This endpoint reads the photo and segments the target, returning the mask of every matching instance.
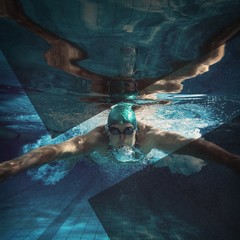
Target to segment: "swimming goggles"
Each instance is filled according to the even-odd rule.
[[[114,127],[110,127],[108,128],[110,133],[114,135],[118,135],[122,134],[127,135],[132,135],[135,130],[135,129],[131,127],[127,127],[122,131],[121,132],[118,128]]]

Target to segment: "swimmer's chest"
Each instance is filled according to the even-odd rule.
[[[102,150],[100,151],[95,151],[91,153],[90,154],[91,160],[96,163],[98,164],[102,164],[107,163],[113,161],[114,161],[114,157],[109,150],[107,151]]]
[[[110,148],[108,148],[108,150],[95,151],[90,154],[91,158],[92,161],[98,164],[102,164],[106,163],[113,162],[121,164],[130,164],[134,162],[141,162],[146,156],[146,154],[138,148],[135,148],[134,152],[134,156],[132,155],[133,156],[129,159],[125,159],[125,161],[121,161],[123,160],[118,158],[120,157],[116,157],[116,154],[114,154],[114,150]]]

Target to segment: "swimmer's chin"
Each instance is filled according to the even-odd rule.
[[[122,145],[118,145],[113,148],[117,150],[120,149],[130,149],[134,147],[130,146],[124,144]]]

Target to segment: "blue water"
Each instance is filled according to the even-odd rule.
[[[111,163],[100,166],[95,166],[85,159],[85,163],[79,162],[72,168],[67,168],[64,161],[34,169],[16,176],[1,184],[1,226],[0,230],[2,239],[74,239],[109,239],[102,226],[103,220],[99,221],[87,200],[96,194],[146,167],[142,165],[138,168],[130,166],[126,167],[120,167]],[[61,142],[73,136],[87,132],[98,124],[106,123],[107,112],[99,115],[52,139],[48,133],[31,103],[19,84],[13,73],[9,70],[8,79],[12,79],[7,90],[1,94],[1,116],[2,128],[1,142],[2,160],[7,160],[33,148],[48,144]],[[240,102],[237,95],[225,96],[209,94],[181,94],[160,95],[159,97],[172,100],[172,104],[163,107],[153,106],[148,107],[146,111],[150,111],[154,114],[140,114],[139,119],[156,127],[167,130],[174,131],[189,137],[199,137],[215,129],[221,125],[239,116]],[[206,179],[213,184],[212,175],[217,179],[222,187],[221,191],[225,191],[228,196],[227,201],[237,201],[236,184],[240,179],[230,170],[226,169],[197,160],[180,158],[174,158],[166,162],[158,162],[158,168],[167,167],[176,179],[176,172],[183,176],[195,176],[195,180],[192,184],[192,188],[202,188],[202,183],[195,181]],[[202,235],[202,228],[200,223],[193,223],[198,225],[191,225],[191,216],[184,224],[174,212],[169,215],[161,207],[161,213],[154,215],[154,221],[145,222],[146,226],[138,230],[147,236],[146,231],[154,236],[154,232],[158,234],[158,230],[154,230],[155,222],[163,219],[173,225],[164,225],[174,239],[192,239],[193,234]],[[219,141],[223,146],[227,142],[229,150],[239,153],[237,138],[227,141],[223,138]],[[153,152],[159,158],[165,154]],[[142,214],[150,209],[146,206],[142,210]],[[171,176],[166,175],[165,180],[171,181]],[[203,199],[207,205],[211,206],[208,199]],[[165,239],[165,233],[162,236],[158,235],[158,239]],[[2,64],[7,64],[3,56],[2,57]],[[221,202],[226,201],[223,193]],[[233,212],[232,208],[228,205],[228,211]],[[196,208],[190,205],[188,211]],[[231,229],[221,234],[231,233]],[[175,225],[179,220],[182,225]],[[213,233],[217,230],[212,226]],[[231,185],[232,193],[228,190]],[[136,222],[129,222],[135,226]],[[220,175],[225,175],[221,180]],[[13,91],[13,85],[17,90]],[[116,225],[114,229],[121,227]],[[150,211],[147,215],[152,216]],[[120,217],[116,212],[116,217]],[[238,217],[232,213],[233,217]]]
[[[240,176],[232,170],[220,165],[189,157],[173,156],[167,159],[165,153],[154,150],[142,162],[126,165],[107,162],[101,165],[94,164],[91,160],[95,156],[80,157],[74,162],[61,161],[26,171],[0,184],[0,239],[6,240],[11,239],[69,239],[97,240],[114,239],[185,239],[238,239],[240,226],[239,204],[240,196]],[[114,1],[116,9],[127,10],[114,13],[112,6],[102,2],[98,4],[94,1],[81,1],[70,6],[60,1],[58,3],[49,2],[26,1],[24,5],[25,10],[31,18],[56,34],[86,48],[90,53],[89,59],[78,64],[98,73],[116,76],[121,73],[138,78],[148,76],[164,75],[174,70],[172,66],[175,60],[192,61],[200,56],[196,43],[204,44],[211,32],[215,32],[236,18],[239,12],[239,1],[222,1],[218,3],[202,1],[191,2],[191,7],[185,6],[186,1],[140,1],[124,2]],[[109,108],[102,111],[77,125],[72,119],[78,116],[73,114],[79,105],[75,97],[83,94],[76,91],[89,88],[83,79],[80,88],[74,85],[75,79],[67,73],[50,69],[45,63],[40,53],[48,47],[44,41],[20,28],[12,21],[1,20],[5,34],[1,39],[0,66],[0,161],[9,160],[39,146],[62,142],[74,136],[85,133],[100,124],[106,124]],[[202,137],[219,145],[240,156],[240,134],[239,118],[240,114],[239,53],[239,35],[227,43],[224,58],[210,67],[210,71],[184,81],[182,91],[178,93],[157,93],[157,99],[148,101],[167,100],[171,103],[167,105],[153,104],[146,107],[147,100],[135,100],[144,108],[137,112],[137,119],[158,128],[179,133],[187,137]],[[119,51],[124,46],[134,46],[138,45],[138,51],[134,59],[126,60],[135,67],[127,69]],[[82,12],[89,8],[96,10],[91,16],[86,10],[83,18],[77,18],[76,11]],[[63,104],[65,100],[73,104],[73,109],[69,109]],[[89,105],[82,103],[79,109],[85,111]],[[51,136],[49,129],[56,131],[56,137]],[[60,106],[52,104],[52,100],[59,100]],[[56,3],[61,11],[52,11]],[[193,25],[198,29],[191,36]],[[30,88],[25,88],[29,80]],[[77,23],[69,27],[72,21]]]

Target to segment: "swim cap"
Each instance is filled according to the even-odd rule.
[[[119,123],[129,123],[133,125],[136,130],[137,127],[137,123],[135,114],[132,108],[132,105],[128,103],[121,103],[112,107],[108,117],[108,126]]]

